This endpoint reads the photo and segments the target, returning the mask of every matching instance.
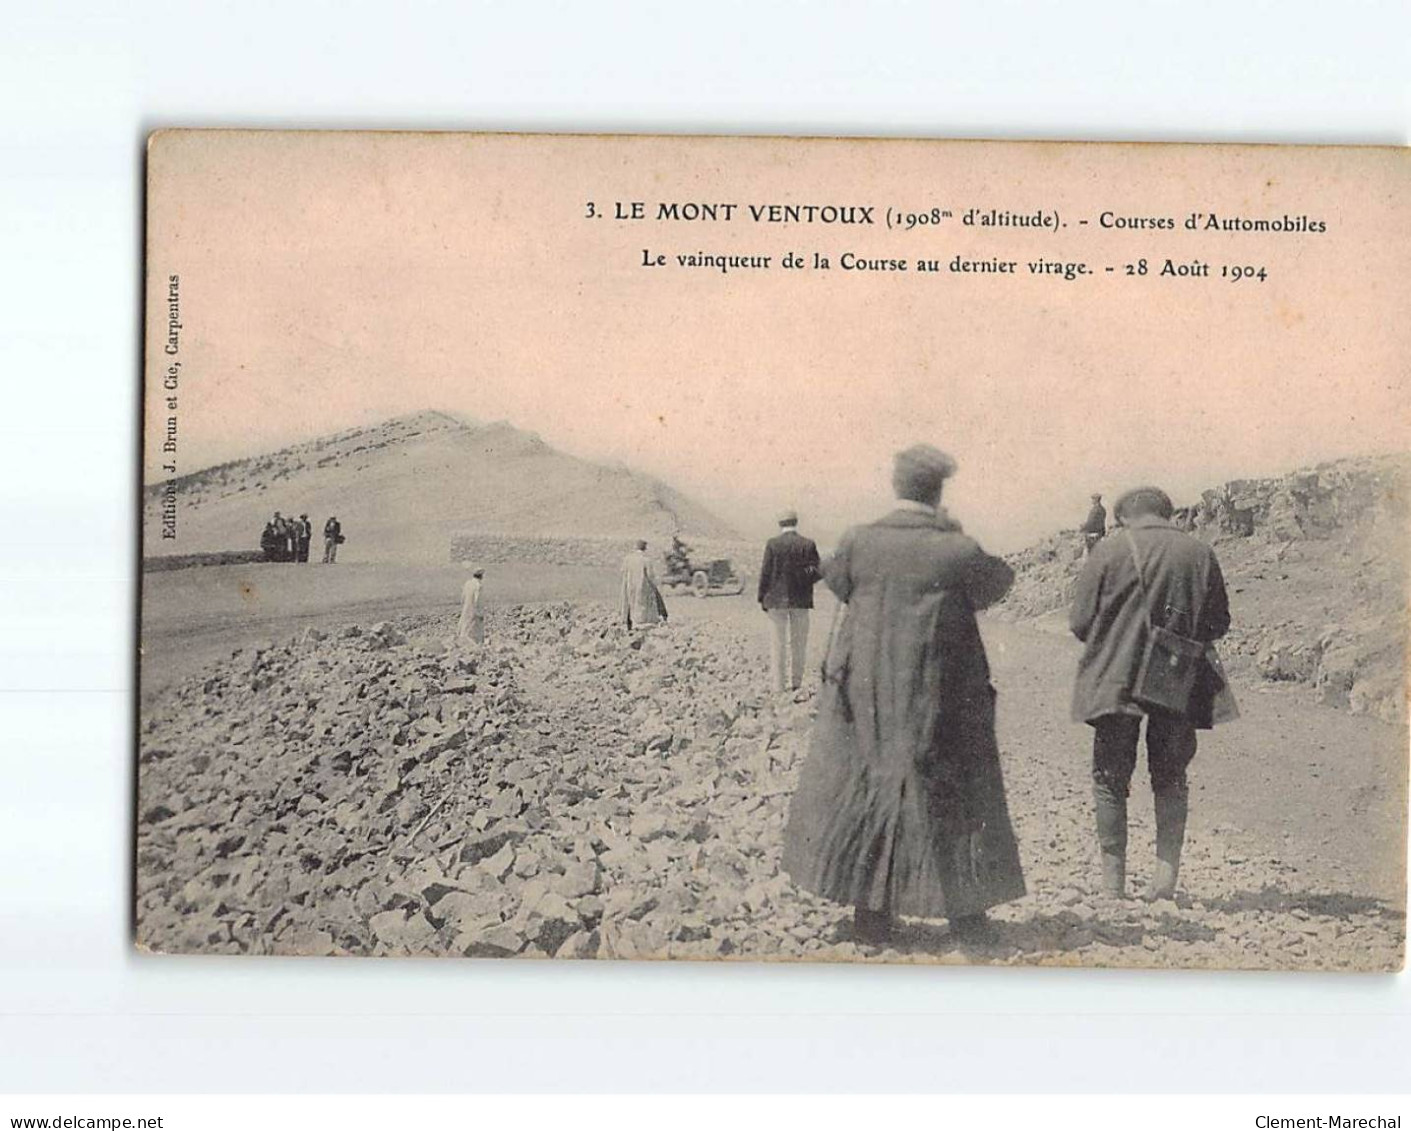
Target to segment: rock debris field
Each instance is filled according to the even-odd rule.
[[[166,691],[143,719],[137,816],[137,935],[142,946],[158,952],[506,957],[787,959],[1356,970],[1398,969],[1404,948],[1404,913],[1357,892],[1289,896],[1288,864],[1233,852],[1219,838],[1191,834],[1178,902],[1111,901],[1096,894],[1096,855],[1085,783],[1033,750],[1004,749],[1005,772],[1030,895],[994,911],[998,938],[982,947],[959,948],[943,923],[909,922],[886,950],[846,941],[849,911],[800,892],[779,869],[782,831],[815,707],[811,692],[781,699],[763,692],[758,639],[725,620],[677,620],[629,637],[604,606],[516,606],[490,614],[488,647],[472,654],[448,646],[454,617],[422,617],[320,630],[239,652]],[[1138,897],[1152,817],[1133,795],[1133,869]]]

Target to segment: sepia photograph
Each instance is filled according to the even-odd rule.
[[[1406,928],[1408,546],[1411,209],[1403,148],[172,129],[147,139],[140,596],[133,911],[135,946],[150,954],[779,961],[1347,972],[1401,971]]]

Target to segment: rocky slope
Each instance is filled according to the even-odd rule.
[[[1032,749],[1004,749],[1003,758],[1031,895],[998,911],[999,940],[991,946],[961,951],[941,924],[910,923],[893,949],[859,948],[842,935],[846,911],[799,892],[778,869],[782,831],[814,704],[761,695],[758,642],[732,623],[678,618],[635,637],[622,633],[604,607],[518,606],[491,613],[487,649],[471,655],[448,646],[451,617],[423,617],[304,634],[237,653],[174,688],[143,718],[137,837],[137,934],[153,950],[237,953],[966,961],[1020,963],[1389,969],[1401,963],[1404,916],[1360,895],[1288,896],[1311,881],[1282,858],[1240,850],[1232,838],[1195,837],[1187,853],[1186,885],[1199,899],[1157,903],[1107,901],[1095,894],[1092,840],[1082,775]],[[1133,845],[1151,841],[1150,816],[1133,806]]]
[[[262,526],[276,510],[287,516],[309,513],[319,535],[328,515],[339,516],[347,541],[339,559],[446,563],[453,535],[647,538],[666,542],[675,531],[697,538],[732,540],[738,537],[728,524],[660,481],[624,468],[599,465],[560,453],[535,436],[502,423],[478,425],[438,412],[424,412],[369,427],[349,430],[270,453],[199,471],[174,481],[179,520],[177,540],[160,538],[161,484],[144,490],[145,553],[151,555],[208,553],[257,547]]]
[[[1177,522],[1215,547],[1230,591],[1234,625],[1221,647],[1229,668],[1269,681],[1303,684],[1314,690],[1322,702],[1395,722],[1405,718],[1408,487],[1411,483],[1411,460],[1388,457],[1337,461],[1276,478],[1233,481],[1204,493],[1199,501],[1178,511]],[[1080,535],[1065,531],[1009,558],[1016,571],[1016,585],[995,613],[1013,619],[1035,618],[1065,608],[1083,560]]]

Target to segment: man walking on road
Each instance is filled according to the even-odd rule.
[[[1114,506],[1119,531],[1101,541],[1090,553],[1078,578],[1069,622],[1073,634],[1086,645],[1078,667],[1072,702],[1073,720],[1093,726],[1093,791],[1105,894],[1120,897],[1125,894],[1128,796],[1142,720],[1146,716],[1146,742],[1155,809],[1157,861],[1148,894],[1153,899],[1170,899],[1175,894],[1188,810],[1187,769],[1197,750],[1197,729],[1206,729],[1237,714],[1212,644],[1230,627],[1227,593],[1218,561],[1208,545],[1172,525],[1173,505],[1166,492],[1148,486],[1125,493]]]
[[[778,516],[781,533],[767,542],[759,576],[758,601],[772,621],[772,664],[773,688],[776,693],[800,688],[804,668],[814,584],[821,578],[820,560],[816,543],[797,533],[798,516],[792,509]]]

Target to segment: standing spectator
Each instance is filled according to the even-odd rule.
[[[799,689],[802,681],[809,629],[810,611],[813,607],[813,587],[821,577],[819,554],[815,542],[797,533],[798,517],[794,510],[786,510],[777,519],[782,532],[767,542],[760,571],[757,600],[772,622],[772,672],[774,693]]]
[[[261,536],[261,549],[265,562],[275,562],[279,560],[282,547],[281,539],[272,520],[266,523]]]
[[[327,564],[334,564],[336,560],[338,546],[344,541],[340,523],[336,516],[331,516],[325,523],[324,532],[325,548],[323,561]]]
[[[1007,806],[995,732],[995,695],[975,614],[1004,595],[1014,576],[1007,563],[984,552],[939,505],[944,482],[955,470],[953,459],[930,445],[917,445],[897,455],[893,478],[898,504],[884,519],[848,530],[824,571],[826,582],[847,609],[825,663],[825,683],[808,756],[790,807],[782,865],[800,886],[834,902],[854,905],[853,936],[858,942],[882,944],[890,937],[894,915],[949,918],[953,935],[965,942],[986,943],[993,932],[984,913],[989,908],[1021,897],[1026,889]]]
[[[1146,746],[1155,807],[1157,863],[1148,893],[1154,898],[1172,898],[1176,888],[1188,810],[1187,769],[1197,749],[1197,731],[1234,716],[1233,704],[1212,646],[1229,629],[1230,619],[1226,589],[1216,556],[1208,545],[1172,526],[1173,503],[1164,491],[1147,486],[1127,492],[1114,505],[1121,533],[1103,542],[1088,558],[1079,576],[1070,614],[1070,630],[1086,645],[1077,670],[1072,703],[1072,719],[1093,726],[1093,791],[1105,893],[1119,898],[1125,894],[1128,796],[1142,720],[1146,718]],[[1204,657],[1191,663],[1193,682],[1180,704],[1154,702],[1147,680],[1149,643],[1158,630],[1183,639],[1198,656],[1204,643]],[[1181,670],[1179,653],[1168,656],[1162,699],[1175,699],[1169,673]]]
[[[301,514],[295,525],[295,560],[302,563],[308,563],[312,534],[312,526],[307,514]]]
[[[461,614],[458,625],[457,639],[461,644],[483,645],[485,638],[484,616],[481,601],[484,569],[476,568],[463,587]]]
[[[1091,496],[1091,505],[1081,530],[1083,537],[1085,557],[1090,554],[1096,545],[1106,534],[1107,511],[1102,502],[1102,495],[1094,492]]]
[[[291,560],[292,556],[289,551],[290,541],[290,523],[276,510],[273,517],[272,524],[275,537],[275,560],[285,562]]]
[[[647,542],[639,539],[634,550],[628,552],[624,557],[621,569],[620,612],[629,631],[635,627],[658,623],[662,618],[664,603],[656,586],[653,568],[646,554]]]

